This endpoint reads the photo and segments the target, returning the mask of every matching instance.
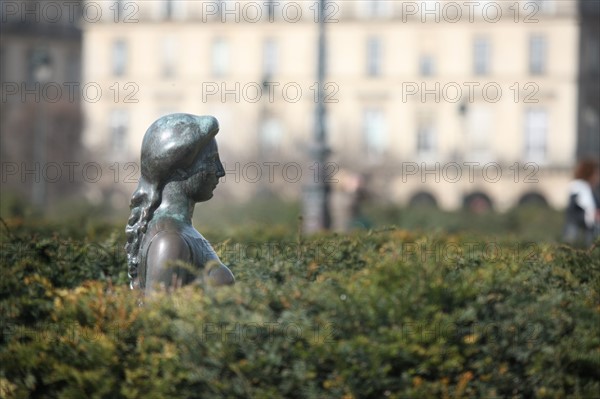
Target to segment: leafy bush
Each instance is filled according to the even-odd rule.
[[[3,238],[0,300],[2,328],[0,390],[9,398],[266,398],[545,397],[595,397],[600,391],[600,292],[600,250],[578,250],[561,246],[441,233],[420,235],[401,230],[359,232],[342,236],[330,234],[306,238],[280,231],[250,231],[214,245],[218,253],[236,274],[236,286],[223,288],[188,286],[174,292],[160,292],[146,299],[127,289],[121,232],[107,235],[105,229],[89,230],[97,244],[85,239],[54,235],[41,228],[11,228],[11,235]]]

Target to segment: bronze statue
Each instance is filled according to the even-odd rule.
[[[215,136],[219,130],[218,122],[213,116],[198,116],[179,113],[161,117],[148,128],[143,139],[141,151],[141,174],[138,186],[131,199],[131,212],[126,229],[127,241],[126,247],[131,289],[139,288],[148,292],[157,284],[170,287],[189,284],[202,273],[211,285],[229,285],[235,282],[232,272],[220,260],[208,241],[191,224],[195,204],[211,199],[220,177],[226,175],[220,161]],[[183,267],[173,267],[172,261],[182,261],[190,264],[197,270],[191,271]]]

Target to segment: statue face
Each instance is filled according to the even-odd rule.
[[[216,140],[213,138],[200,153],[194,167],[198,172],[185,181],[185,191],[190,198],[197,202],[201,202],[209,200],[213,196],[213,192],[217,185],[220,177],[225,176],[224,168],[220,160]]]

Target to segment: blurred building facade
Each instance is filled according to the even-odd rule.
[[[542,201],[559,208],[566,204],[565,188],[576,160],[578,115],[579,16],[577,2],[544,0],[504,2],[400,1],[377,1],[328,2],[325,16],[327,35],[327,76],[324,88],[332,164],[324,165],[330,172],[334,191],[349,186],[337,178],[352,173],[367,176],[369,189],[378,196],[399,204],[432,202],[447,210],[466,206],[504,210],[521,202]],[[317,54],[316,1],[135,1],[89,2],[83,21],[83,83],[97,85],[104,95],[82,103],[85,111],[85,145],[124,174],[129,161],[136,161],[144,131],[157,117],[173,111],[215,115],[221,123],[220,148],[228,175],[219,190],[223,196],[251,198],[266,189],[297,197],[302,187],[294,162],[302,167],[302,178],[310,178],[315,170],[307,155],[313,140]],[[114,185],[113,173],[106,186]]]
[[[75,176],[71,178],[63,173],[68,172],[69,164],[80,161],[81,149],[82,114],[79,91],[76,87],[80,82],[81,64],[81,32],[78,26],[80,1],[50,2],[26,0],[14,1],[2,0],[0,4],[0,82],[2,89],[0,113],[0,157],[2,165],[2,199],[13,201],[14,212],[18,214],[18,208],[31,201],[39,210],[45,210],[48,205],[63,199],[69,194],[77,194],[81,179]]]

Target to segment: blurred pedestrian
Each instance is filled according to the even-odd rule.
[[[575,171],[574,178],[569,185],[569,199],[565,215],[565,223],[563,231],[563,241],[572,245],[581,245],[590,246],[599,233],[600,219],[600,206],[598,196],[593,192],[597,189],[600,182],[600,173],[598,161],[593,160],[583,160],[578,163]]]
[[[367,188],[366,183],[368,179],[365,175],[345,169],[340,169],[336,175],[337,183],[334,187],[332,199],[333,204],[332,208],[333,212],[334,230],[340,232],[346,232],[353,229],[361,229],[370,228],[372,225],[369,219],[363,213],[363,207],[368,198]]]
[[[359,175],[353,191],[353,199],[350,210],[351,217],[350,228],[365,229],[371,228],[372,224],[368,217],[363,212],[365,205],[369,199],[369,193],[367,187],[368,176],[364,174]]]

